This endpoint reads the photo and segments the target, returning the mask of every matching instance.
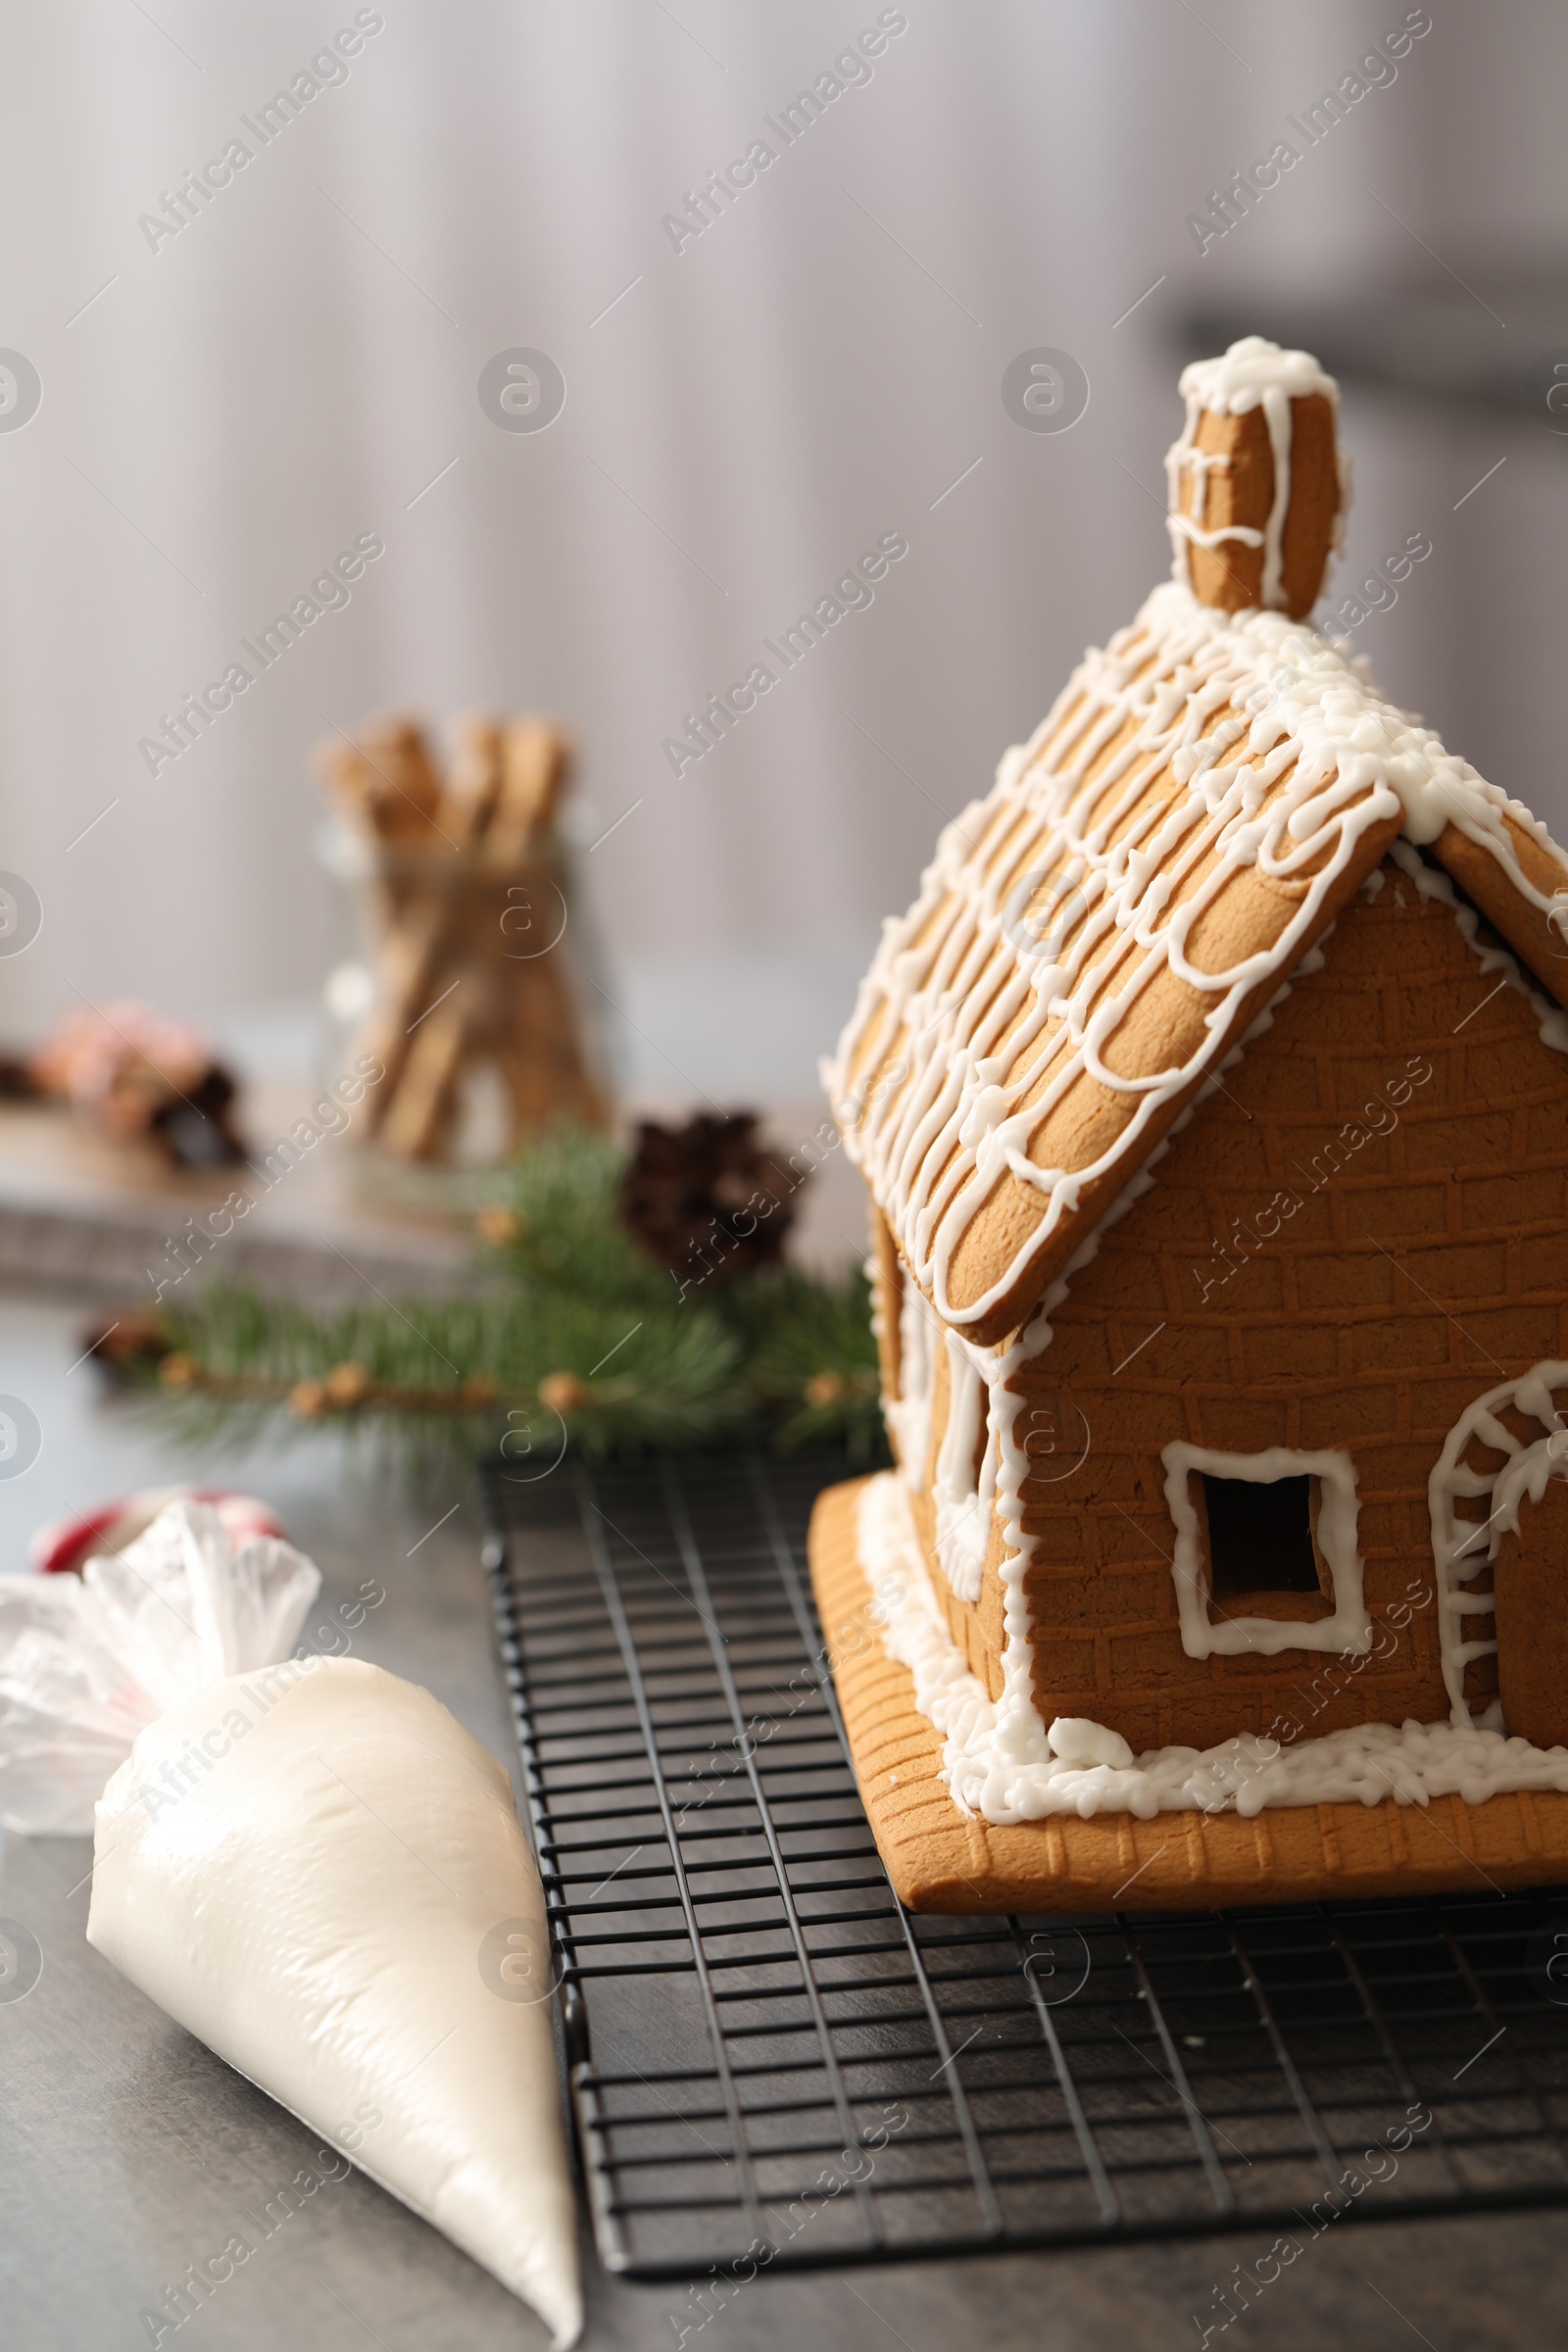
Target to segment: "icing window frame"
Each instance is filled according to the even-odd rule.
[[[903,1482],[911,1493],[923,1492],[927,1478],[936,1353],[941,1328],[901,1257],[892,1254],[892,1351],[895,1368],[894,1394],[883,1398],[884,1415],[895,1445]]]
[[[977,1351],[960,1335],[950,1330],[945,1333],[949,1376],[947,1419],[932,1478],[937,1560],[956,1598],[971,1604],[979,1601],[995,1512],[1001,1458],[1000,1435],[987,1372]]]
[[[1363,1593],[1363,1564],[1356,1544],[1358,1504],[1353,1462],[1344,1450],[1298,1451],[1278,1447],[1248,1455],[1221,1452],[1175,1441],[1162,1449],[1165,1496],[1177,1539],[1172,1562],[1183,1648],[1191,1658],[1245,1654],[1275,1655],[1290,1649],[1364,1654],[1371,1646],[1371,1629]],[[1319,1482],[1314,1543],[1329,1581],[1330,1614],[1317,1618],[1213,1616],[1210,1603],[1206,1547],[1191,1487],[1194,1474],[1264,1484],[1304,1475]]]
[[[973,1605],[980,1597],[998,1497],[1002,1446],[988,1355],[947,1327],[924,1296],[901,1256],[891,1254],[893,1296],[889,1299],[895,1394],[884,1395],[883,1407],[905,1488],[911,1494],[929,1493],[933,1511],[936,1562],[956,1598]],[[932,1459],[939,1365],[946,1364],[946,1420]]]

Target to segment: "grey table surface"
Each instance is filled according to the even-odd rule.
[[[0,1850],[0,1915],[24,1922],[42,1946],[43,1973],[26,1998],[0,2004],[0,2340],[9,2352],[125,2352],[154,2343],[341,2352],[377,2343],[386,2352],[524,2352],[547,2341],[535,2317],[437,2234],[356,2172],[321,2185],[178,2330],[146,2316],[186,2267],[215,2254],[316,2156],[306,2130],[165,2017],[84,1942],[89,1841],[9,1837]],[[174,1454],[136,1410],[101,1395],[92,1366],[76,1364],[78,1312],[33,1299],[0,1299],[0,1393],[24,1397],[43,1426],[43,1450],[24,1476],[0,1481],[0,1567],[21,1568],[27,1536],[44,1518],[127,1490],[191,1475],[241,1482],[270,1497],[322,1569],[327,1609],[373,1574],[390,1593],[358,1637],[359,1653],[427,1686],[512,1769],[516,1765],[492,1654],[473,1499],[459,1492],[408,1504],[326,1444],[190,1459]],[[715,2312],[678,2287],[630,2285],[603,2274],[585,2237],[589,2347],[906,2347],[908,2352],[1030,2344],[1060,2352],[1154,2352],[1219,2338],[1214,2289],[1268,2242],[1254,2233],[1207,2241],[760,2278]],[[1343,2338],[1366,2352],[1424,2343],[1437,2352],[1506,2352],[1568,2342],[1568,2213],[1549,2212],[1328,2230],[1233,2327],[1233,2341],[1292,2349]]]

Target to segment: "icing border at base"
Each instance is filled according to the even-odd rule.
[[[1173,1745],[1137,1755],[1107,1728],[1076,1720],[1048,1727],[1016,1684],[995,1702],[966,1665],[941,1615],[906,1494],[896,1474],[886,1471],[867,1481],[857,1504],[857,1552],[886,1654],[912,1674],[915,1709],[944,1737],[943,1778],[959,1809],[1000,1827],[1058,1814],[1129,1813],[1147,1820],[1162,1812],[1233,1812],[1248,1818],[1265,1809],[1341,1801],[1428,1805],[1435,1796],[1455,1795],[1473,1806],[1508,1789],[1568,1791],[1568,1747],[1544,1749],[1500,1732],[1446,1722],[1364,1725],[1285,1745],[1249,1736],[1203,1750]]]

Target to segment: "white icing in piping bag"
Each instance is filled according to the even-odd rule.
[[[564,2349],[582,2326],[573,2200],[562,2131],[543,1894],[503,1770],[429,1693],[359,1660],[318,1657],[243,1676],[199,1692],[145,1729],[99,1802],[88,1940],[168,2013],[323,2137],[340,2145],[358,2107],[383,2117],[350,2152],[365,2171],[540,2312]]]

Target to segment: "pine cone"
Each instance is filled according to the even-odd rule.
[[[162,1316],[154,1310],[127,1306],[106,1321],[101,1314],[82,1327],[78,1336],[83,1355],[90,1355],[112,1375],[121,1376],[158,1364],[171,1354],[172,1345]]]
[[[721,1281],[778,1262],[802,1179],[757,1141],[755,1113],[717,1117],[699,1113],[678,1129],[641,1122],[634,1153],[622,1176],[618,1206],[623,1224],[645,1250],[686,1282]]]

